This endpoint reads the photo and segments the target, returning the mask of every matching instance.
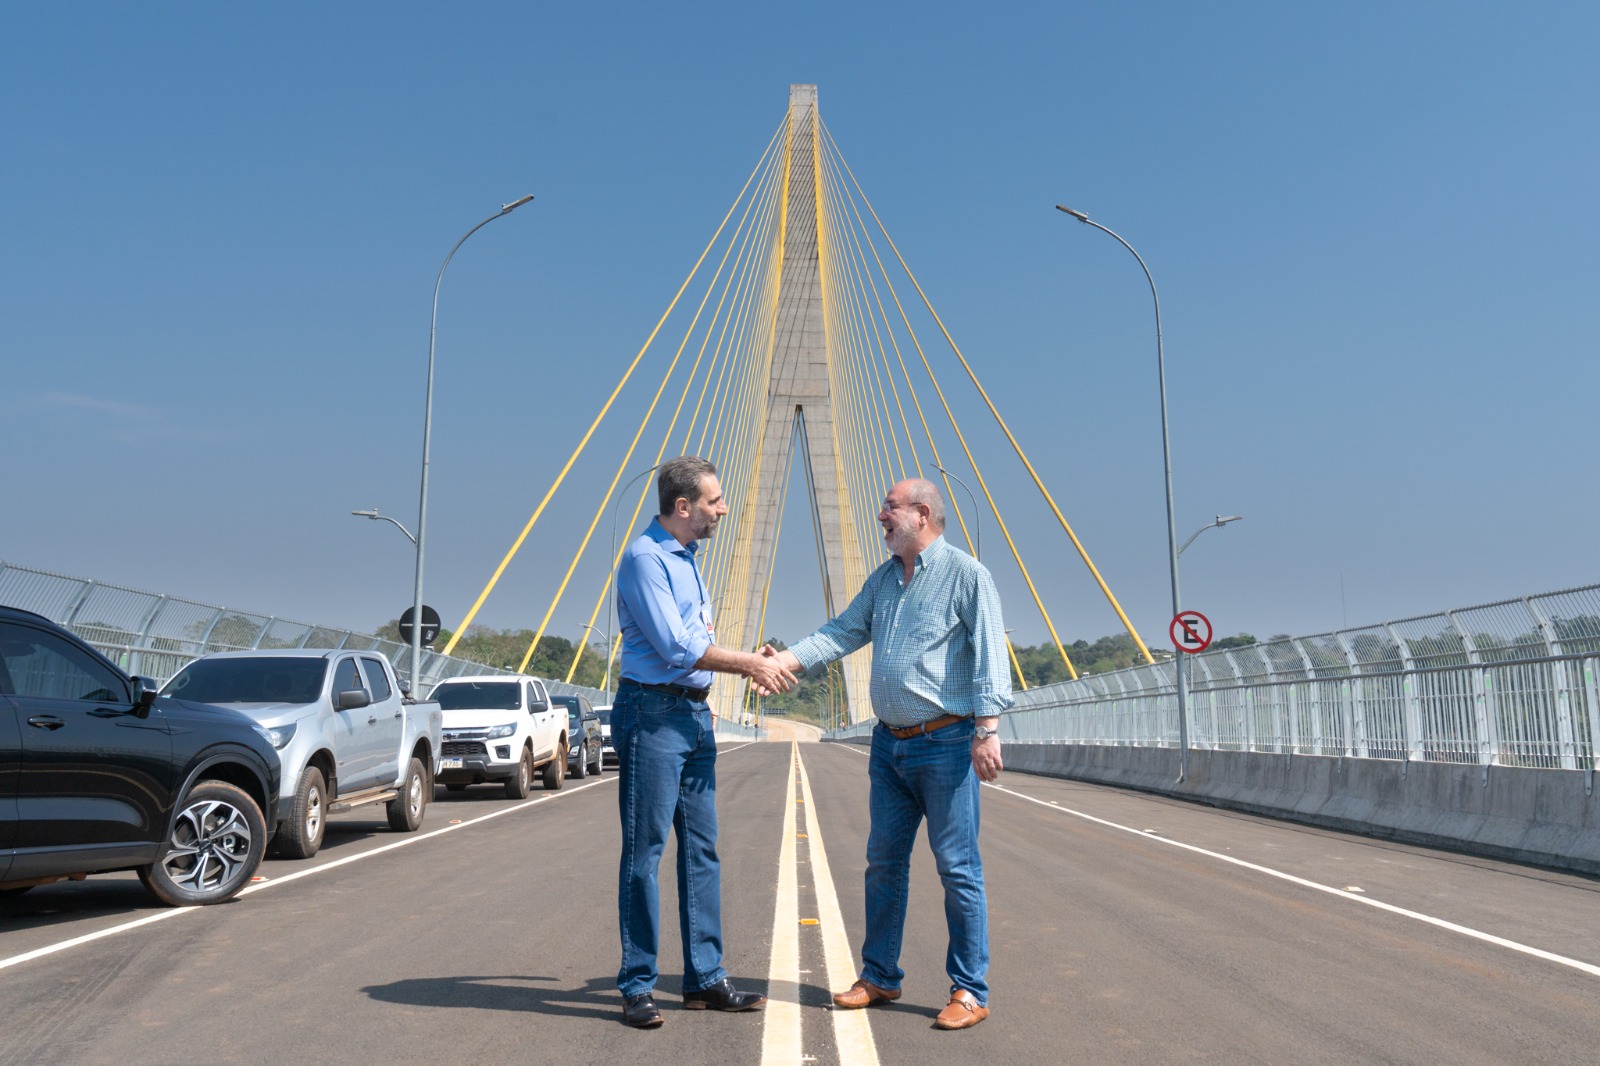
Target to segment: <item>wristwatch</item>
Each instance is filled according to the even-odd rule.
[[[998,729],[994,727],[990,727],[981,725],[976,725],[973,734],[975,740],[983,740],[998,735]]]

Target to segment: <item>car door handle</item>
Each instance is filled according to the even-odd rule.
[[[31,716],[27,721],[30,726],[51,730],[59,729],[65,725],[65,721],[56,716],[46,715]]]
[[[376,724],[377,720],[378,720],[376,715],[372,715],[374,716],[369,716],[368,720],[369,724]]]

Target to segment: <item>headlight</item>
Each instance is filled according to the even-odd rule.
[[[516,723],[509,723],[490,727],[485,734],[486,739],[497,739],[512,736],[516,731]]]
[[[290,742],[296,731],[296,723],[288,724],[269,728],[258,725],[254,727],[257,733],[269,742],[274,749],[281,750]]]

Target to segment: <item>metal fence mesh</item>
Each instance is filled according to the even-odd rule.
[[[305,648],[374,651],[386,655],[400,676],[410,681],[410,646],[366,634],[262,615],[0,562],[0,604],[37,613],[73,631],[133,675],[144,676],[160,685],[197,656],[216,651]],[[512,674],[507,670],[424,649],[419,665],[420,683],[412,686],[414,692],[427,693],[442,679],[472,674]],[[546,678],[545,687],[554,695],[583,695],[597,706],[609,706],[613,698],[609,692]],[[765,730],[723,714],[717,721],[717,735],[734,739],[755,739]]]
[[[1437,762],[1594,770],[1600,767],[1600,583],[1324,634],[1191,655],[1186,689],[1192,747]],[[1176,746],[1179,741],[1175,668],[1168,661],[1017,692],[1015,708],[1001,719],[1001,737],[1009,742]],[[871,718],[831,735],[848,736],[871,730]]]

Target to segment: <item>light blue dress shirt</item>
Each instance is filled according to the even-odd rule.
[[[979,562],[938,537],[916,557],[912,582],[905,583],[902,560],[893,557],[870,575],[858,595],[844,611],[813,634],[789,647],[805,669],[840,658],[870,642],[874,645],[869,701],[877,717],[890,726],[905,727],[951,714],[985,717],[1000,715],[1014,703],[999,596],[988,570]]]
[[[622,637],[621,676],[647,684],[672,684],[705,689],[713,683],[712,671],[693,668],[713,643],[710,604],[695,562],[698,540],[684,547],[655,520],[624,552],[617,575],[619,625]]]

